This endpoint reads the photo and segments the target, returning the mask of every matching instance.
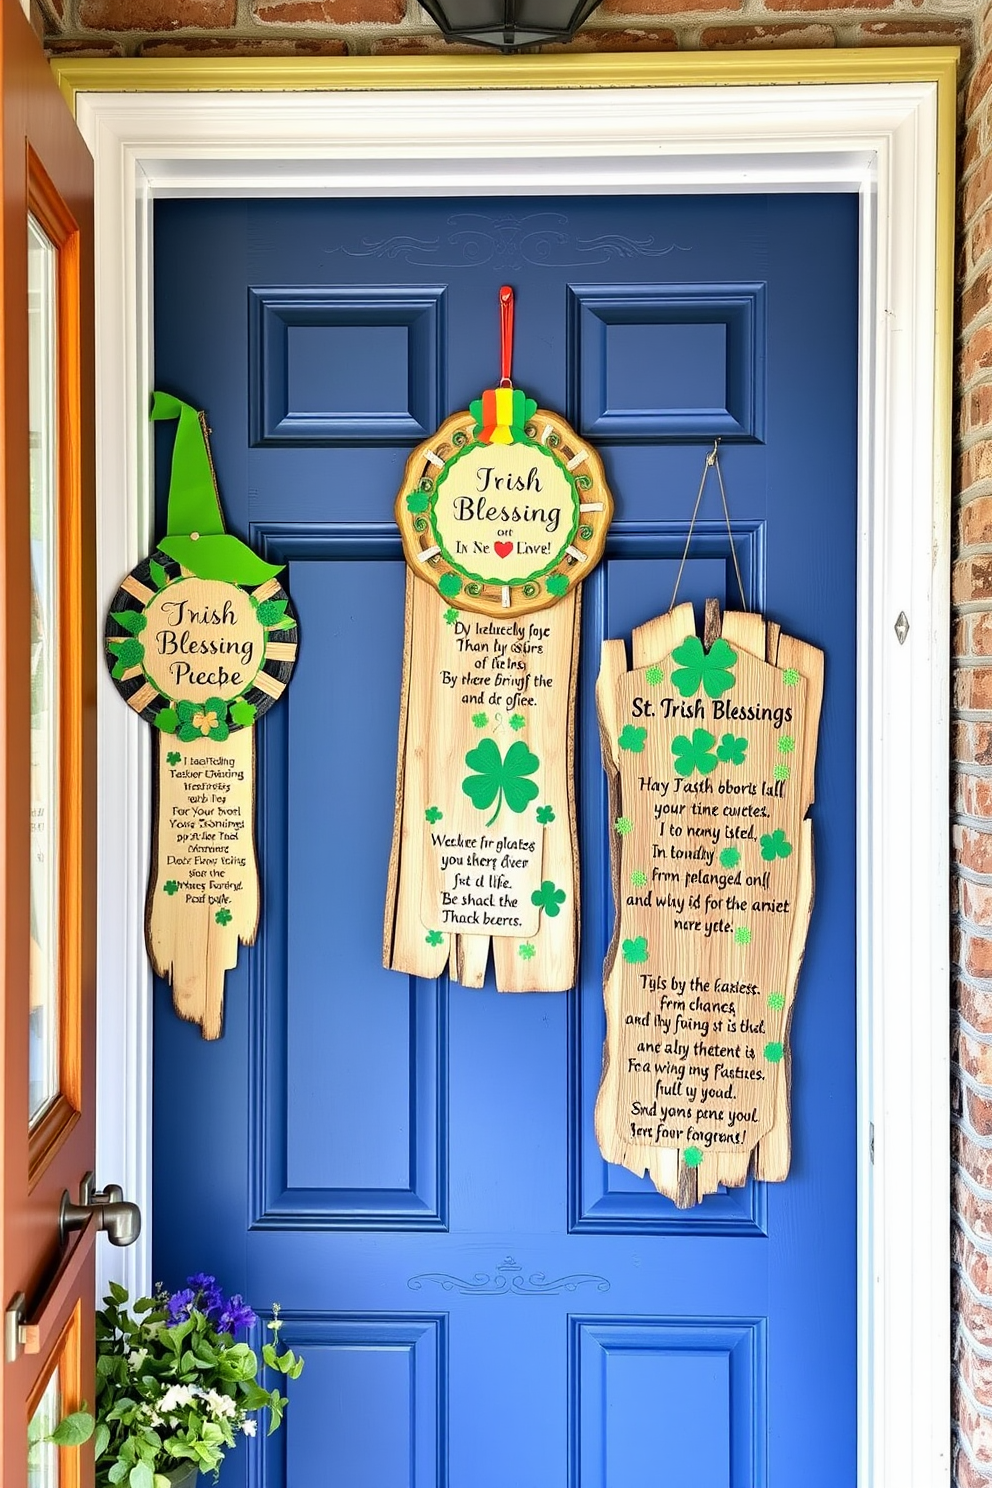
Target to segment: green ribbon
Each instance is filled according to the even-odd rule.
[[[223,515],[208,452],[201,415],[192,406],[169,394],[154,392],[151,414],[152,421],[177,420],[168,498],[167,535],[159,541],[158,547],[197,577],[257,586],[281,572],[284,565],[269,565],[237,537],[225,532]]]

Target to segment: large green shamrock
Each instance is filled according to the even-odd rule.
[[[540,889],[533,892],[531,896],[532,904],[543,909],[546,915],[553,918],[559,914],[561,905],[565,902],[566,896],[565,891],[558,888],[553,881],[542,881]]]
[[[496,809],[485,825],[490,826],[496,821],[504,801],[514,813],[520,814],[539,793],[537,783],[527,778],[539,768],[540,760],[521,739],[513,742],[502,757],[498,744],[491,738],[486,738],[465,755],[465,764],[474,772],[462,781],[462,790],[479,810],[486,810],[495,800]]]
[[[646,937],[641,936],[623,940],[622,945],[622,953],[624,961],[629,964],[641,964],[648,961],[648,943]]]
[[[178,719],[177,735],[182,742],[190,742],[200,737],[207,737],[222,742],[228,738],[227,705],[222,699],[212,698],[202,703],[195,703],[185,700],[177,702],[175,711]]]
[[[736,684],[732,670],[738,655],[722,637],[717,639],[707,654],[697,636],[689,636],[671,655],[682,665],[671,674],[671,683],[684,698],[695,696],[701,685],[709,698],[718,698]]]
[[[689,777],[697,769],[701,775],[708,775],[716,768],[717,758],[712,752],[716,736],[704,729],[698,728],[693,731],[691,742],[686,735],[678,735],[672,741],[671,747],[674,758],[674,769],[680,776]]]
[[[744,737],[736,737],[730,733],[725,733],[716,752],[718,759],[725,763],[740,765],[744,763],[749,741]]]
[[[116,659],[112,671],[112,676],[118,680],[134,667],[140,666],[144,658],[144,648],[141,642],[132,637],[116,639],[109,639],[106,644],[116,652]]]
[[[636,727],[627,723],[618,737],[619,747],[624,750],[635,753],[643,752],[647,733],[646,727]]]
[[[780,829],[768,834],[762,835],[760,839],[761,855],[762,859],[769,862],[775,861],[778,857],[785,858],[791,855],[793,849],[786,837],[785,831]]]

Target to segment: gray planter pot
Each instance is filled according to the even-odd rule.
[[[174,1488],[195,1488],[198,1475],[198,1469],[196,1463],[189,1463],[170,1470],[164,1474]]]

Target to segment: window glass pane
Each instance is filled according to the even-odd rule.
[[[30,901],[31,919],[29,1118],[33,1123],[57,1096],[59,1083],[58,954],[58,765],[59,761],[58,674],[57,407],[56,282],[57,250],[33,216],[29,218],[28,239],[31,574],[31,693],[30,705],[31,835]]]
[[[60,1480],[58,1448],[48,1441],[61,1416],[61,1393],[59,1371],[55,1370],[28,1426],[28,1465],[27,1488],[58,1488]]]

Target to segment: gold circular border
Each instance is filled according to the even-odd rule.
[[[539,408],[527,426],[535,429],[535,443],[546,445],[550,434],[556,436],[558,443],[552,447],[565,465],[581,456],[569,473],[591,477],[592,487],[580,495],[580,525],[592,528],[592,536],[585,540],[577,535],[570,546],[578,558],[567,552],[557,565],[537,580],[541,593],[528,599],[519,585],[481,585],[481,594],[467,595],[465,581],[436,548],[429,526],[423,531],[416,530],[416,521],[424,514],[409,512],[405,498],[418,490],[424,477],[436,479],[442,466],[459,450],[453,437],[460,432],[472,438],[476,420],[466,411],[453,415],[442,424],[431,439],[418,445],[408,460],[394,510],[408,565],[416,575],[431,583],[445,603],[455,608],[493,616],[521,615],[552,607],[591,572],[602,556],[614,506],[599,455],[557,414]],[[545,585],[552,574],[566,574],[570,582],[565,595],[549,594]],[[441,593],[439,584],[447,573],[456,573],[463,586],[454,598]],[[585,505],[601,507],[597,510],[583,511]],[[503,598],[508,590],[508,604]]]

